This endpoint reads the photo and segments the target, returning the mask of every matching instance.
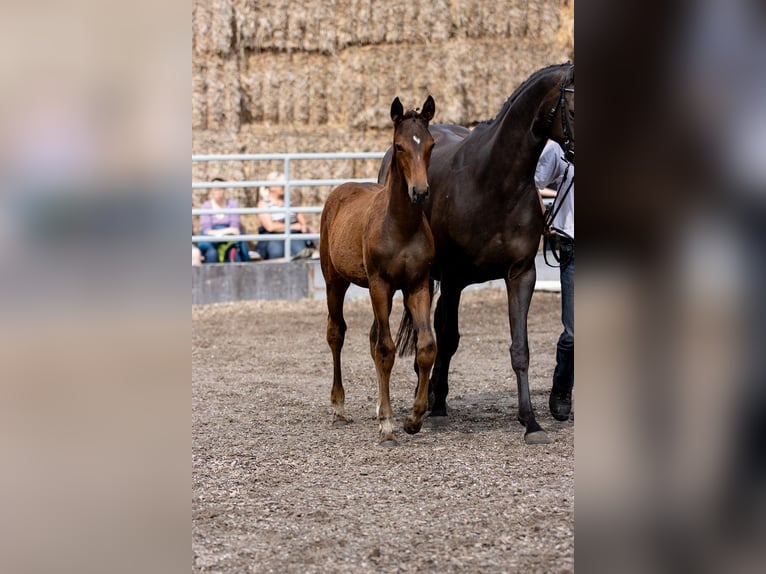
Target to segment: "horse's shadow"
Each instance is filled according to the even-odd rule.
[[[438,432],[474,433],[478,432],[507,431],[514,425],[524,426],[517,420],[518,406],[518,399],[515,393],[509,395],[507,388],[468,394],[457,394],[450,399],[447,412],[449,416],[428,416],[424,419],[423,428]],[[548,391],[544,389],[531,390],[531,399],[547,428],[553,432],[571,426],[571,422],[560,422],[553,418],[548,411]],[[403,406],[397,409],[397,418],[402,418],[408,414],[407,408]]]

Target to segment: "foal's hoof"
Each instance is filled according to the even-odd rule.
[[[550,444],[551,441],[547,434],[542,430],[536,430],[538,431],[529,432],[525,434],[524,438],[526,445],[533,445]]]
[[[416,422],[414,419],[409,416],[404,420],[403,427],[406,433],[411,434],[416,434],[421,430],[422,426],[422,420]]]
[[[333,428],[342,428],[353,422],[353,419],[345,416],[335,415],[334,419],[332,424]]]

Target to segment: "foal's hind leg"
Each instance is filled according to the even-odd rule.
[[[333,383],[331,393],[331,401],[334,411],[333,426],[343,426],[353,420],[344,413],[345,394],[342,382],[341,365],[341,353],[344,342],[346,327],[343,315],[343,305],[346,292],[349,286],[349,282],[339,278],[327,283],[327,303],[328,309],[327,332],[327,341],[332,351],[333,363]]]
[[[389,387],[390,375],[394,363],[396,348],[390,332],[389,320],[391,309],[393,291],[388,283],[380,279],[375,280],[370,279],[369,288],[375,320],[371,333],[370,347],[378,378],[378,395],[377,414],[380,430],[380,438],[379,443],[383,446],[393,446],[397,444],[393,429],[394,417],[390,401]]]
[[[431,330],[430,313],[431,296],[427,288],[423,288],[411,293],[405,294],[404,302],[412,317],[414,328],[416,333],[417,349],[416,360],[418,379],[418,384],[412,413],[406,419],[403,426],[406,433],[415,434],[421,429],[423,418],[428,408],[428,380],[436,355],[436,344]]]

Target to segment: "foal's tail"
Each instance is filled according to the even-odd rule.
[[[409,311],[405,306],[401,321],[399,327],[396,339],[396,346],[399,357],[411,356],[417,351],[417,343],[416,332],[414,328],[412,317]],[[434,299],[434,294],[438,291],[439,283],[430,278],[429,283],[429,290],[431,297],[432,303]]]
[[[398,331],[396,341],[396,349],[397,347],[399,357],[411,356],[416,352],[416,338],[411,314],[407,308],[405,307]]]

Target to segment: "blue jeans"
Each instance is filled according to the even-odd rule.
[[[256,248],[259,254],[265,259],[275,259],[284,257],[284,240],[278,240],[270,241],[260,240]],[[307,247],[306,241],[298,238],[299,232],[291,232],[291,239],[290,250],[293,257]]]
[[[562,307],[561,316],[564,329],[557,342],[556,365],[553,377],[553,385],[556,389],[564,391],[572,390],[574,383],[574,255],[574,241],[560,236],[559,240],[560,248],[560,266],[561,300]]]
[[[198,243],[198,247],[204,256],[205,260],[205,263],[219,263],[218,248],[220,244],[229,242],[225,237],[215,241],[206,241]],[[239,242],[235,251],[234,262],[246,261],[250,261],[247,246],[244,242]],[[212,228],[217,229],[228,227],[225,225],[216,225]]]

